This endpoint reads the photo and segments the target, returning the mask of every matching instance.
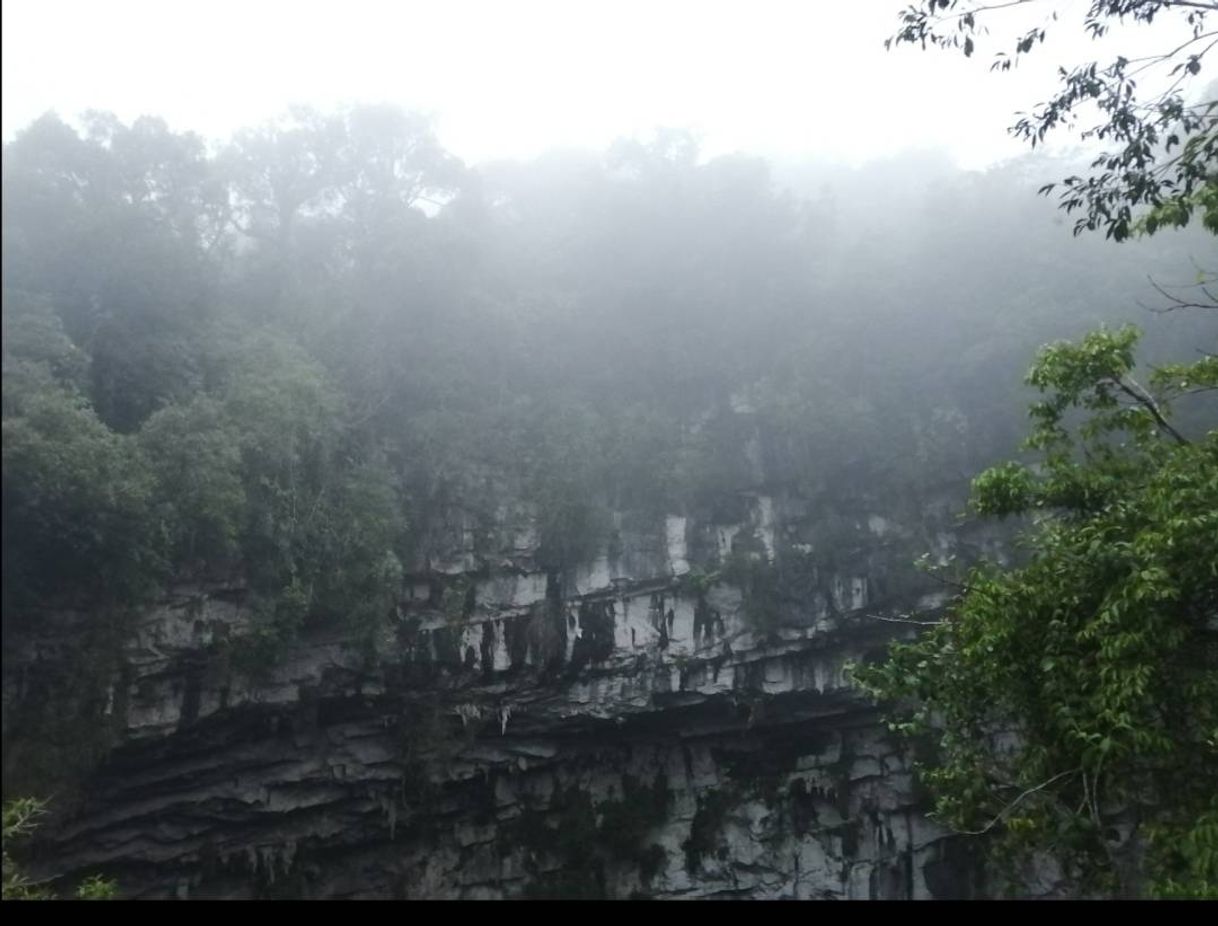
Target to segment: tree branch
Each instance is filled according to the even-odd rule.
[[[1142,65],[1127,73],[1125,77],[1134,77],[1156,64],[1169,60],[1191,45],[1208,38],[1218,35],[1217,30],[1196,35],[1168,52],[1129,60],[1125,64],[1137,64]],[[1199,53],[1198,58],[1202,57],[1212,48],[1214,43],[1212,43]]]
[[[1188,445],[1192,443],[1169,424],[1151,395],[1131,377],[1125,379],[1117,377],[1112,380],[1113,384],[1151,414],[1160,428],[1174,438],[1179,445]]]
[[[920,626],[939,626],[947,622],[945,621],[925,621],[913,620],[907,616],[897,617],[890,617],[872,614],[857,614],[856,617],[885,622],[905,625]]]
[[[1210,301],[1206,302],[1196,302],[1180,298],[1152,278],[1148,276],[1148,282],[1160,295],[1169,301],[1171,305],[1156,308],[1142,305],[1144,309],[1158,313],[1164,313],[1184,308],[1194,308],[1206,310],[1218,310],[1218,294],[1212,293],[1204,283],[1199,283],[1192,286],[1181,288],[1195,288],[1200,289]]]
[[[1202,2],[1193,2],[1193,0],[1161,0],[1163,7],[1179,7],[1194,8],[1209,12],[1218,12],[1218,2],[1212,2],[1208,3]]]
[[[1076,768],[1055,775],[1038,785],[1023,792],[1007,805],[984,827],[979,830],[964,830],[958,831],[965,835],[983,835],[988,832],[999,823],[1026,798],[1033,794],[1043,790],[1059,780],[1078,773],[1080,769]]]

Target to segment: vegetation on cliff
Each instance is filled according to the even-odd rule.
[[[893,728],[932,742],[921,770],[940,818],[961,832],[997,839],[996,856],[1017,887],[1015,859],[1051,858],[1078,889],[1125,896],[1218,897],[1218,498],[1218,440],[1212,400],[1218,387],[1218,357],[1206,346],[1185,362],[1154,366],[1144,386],[1134,358],[1139,332],[1127,326],[1043,347],[1026,381],[1042,395],[1031,406],[1030,460],[991,467],[973,480],[973,508],[983,516],[1025,518],[1027,559],[1014,568],[984,565],[969,572],[944,620],[913,643],[895,645],[887,662],[854,669],[865,688],[908,709],[893,718]],[[1160,96],[1140,105],[1132,76],[1156,65],[1187,78],[1197,74],[1214,32],[1205,32],[1210,4],[1132,1],[1091,3],[1087,28],[1097,38],[1126,15],[1142,25],[1177,13],[1186,20],[1193,38],[1175,50],[1148,57],[1135,71],[1128,60],[1061,71],[1061,92],[1015,129],[1035,144],[1088,101],[1097,101],[1102,121],[1082,134],[1121,145],[1094,162],[1092,175],[1067,179],[1063,207],[1084,212],[1075,231],[1102,228],[1116,240],[1186,222],[1195,212],[1213,233],[1218,102],[1187,100],[1178,80]],[[972,50],[983,20],[1000,6],[931,0],[907,11],[898,39]],[[1204,270],[1187,298],[1167,293],[1170,308],[1209,312],[1218,308]],[[1041,27],[1018,37],[1016,55],[1027,54],[1046,34]],[[1188,401],[1194,414],[1185,424],[1173,417],[1173,404]]]

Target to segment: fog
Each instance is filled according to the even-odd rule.
[[[366,671],[419,669],[394,649],[424,625],[451,634],[481,606],[475,583],[500,579],[542,590],[519,614],[551,623],[512,642],[533,659],[511,684],[574,678],[591,656],[564,668],[568,606],[589,563],[681,562],[684,572],[612,575],[651,593],[696,573],[703,585],[738,583],[744,615],[754,580],[838,583],[904,614],[926,600],[910,561],[968,519],[969,481],[997,461],[1029,460],[1027,371],[1045,344],[1127,324],[1143,328],[1136,373],[1212,350],[1214,311],[1185,311],[1171,299],[1215,278],[1212,148],[1186,143],[1170,164],[1200,162],[1190,186],[1088,218],[1038,189],[1093,170],[1096,142],[1062,130],[1032,147],[1007,127],[1058,89],[1058,65],[1170,47],[1188,27],[1119,25],[1096,43],[1068,16],[1011,72],[991,71],[987,54],[882,47],[906,2],[322,3],[27,2],[3,5],[4,651],[45,657],[5,710],[5,796],[67,792],[102,764],[134,622],[179,589],[221,589],[240,609],[239,629],[173,665],[250,680],[244,698],[307,639],[350,653],[359,701]],[[1218,421],[1214,396],[1183,382],[1173,433],[1183,447]],[[418,670],[426,682],[457,677],[488,656],[454,647],[450,664]],[[116,871],[161,891],[155,864],[127,866],[115,839]],[[1000,21],[1016,31],[1044,21],[1037,5],[1013,4]],[[777,640],[776,608],[754,634],[759,648]],[[1129,186],[1140,178],[1128,161],[1099,167]],[[775,503],[803,519],[785,534],[772,523]],[[446,703],[436,729],[475,717]],[[257,832],[233,857],[261,859]],[[506,736],[505,701],[485,702]],[[807,620],[779,642],[812,640]],[[1135,405],[1160,413],[1152,397],[1130,390]],[[312,690],[295,675],[276,691]],[[230,691],[212,699],[222,724]],[[1179,144],[1155,135],[1146,152]],[[1176,78],[1147,73],[1151,89]]]
[[[61,575],[66,528],[33,509],[6,511],[5,526],[26,538],[14,547],[15,595],[129,582],[123,594],[182,569],[251,569],[270,596],[329,540],[285,531],[281,507],[304,491],[335,506],[320,523],[376,526],[349,554],[365,571],[419,557],[430,527],[454,500],[487,518],[509,498],[539,507],[543,562],[565,568],[599,544],[609,511],[697,511],[749,486],[758,464],[740,437],[740,410],[766,434],[766,480],[821,499],[867,496],[894,506],[939,490],[960,493],[980,467],[1018,451],[1026,398],[1021,381],[1038,345],[1107,323],[1145,326],[1147,359],[1179,356],[1205,335],[1196,313],[1166,313],[1155,286],[1187,285],[1212,256],[1212,237],[1196,226],[1120,245],[1084,234],[1036,188],[1087,166],[1073,150],[1025,152],[1002,140],[1015,98],[1036,91],[1043,69],[994,74],[957,55],[881,50],[896,20],[893,3],[846,15],[794,4],[662,6],[475,5],[332,7],[313,5],[216,5],[5,4],[4,243],[6,413],[31,441],[24,464],[37,481],[58,427],[37,417],[56,408],[78,452],[138,479],[121,519],[110,511]],[[93,511],[100,475],[73,474],[62,518]],[[1037,55],[1073,54],[1086,39],[1061,28]]]
[[[53,114],[38,118],[5,147],[3,265],[10,408],[31,410],[50,400],[79,417],[72,440],[96,440],[150,478],[180,531],[154,558],[195,562],[249,560],[281,496],[263,498],[259,480],[290,480],[302,456],[320,497],[361,473],[384,493],[383,540],[396,558],[424,539],[429,517],[454,500],[489,517],[506,496],[542,506],[552,566],[576,561],[611,509],[694,510],[749,484],[750,465],[735,412],[744,407],[771,433],[767,479],[819,496],[899,499],[964,487],[971,472],[1017,449],[1023,414],[1022,375],[1039,343],[1130,320],[1145,325],[1151,357],[1178,354],[1195,343],[1204,322],[1189,314],[1155,314],[1149,276],[1167,285],[1190,282],[1212,242],[1197,228],[1116,246],[1097,235],[1081,237],[1035,186],[1074,166],[1031,155],[979,172],[962,171],[942,153],[902,153],[856,168],[807,159],[775,163],[744,154],[704,157],[693,134],[676,128],[618,141],[602,151],[569,150],[470,167],[444,148],[425,117],[391,106],[358,106],[327,113],[310,109],[241,130],[212,150],[154,117],[85,116],[80,134]],[[60,560],[28,540],[40,535],[53,551],[64,539],[33,510],[20,548],[32,572],[61,585]],[[172,500],[187,472],[222,495]],[[186,435],[212,449],[178,461]],[[76,556],[85,582],[99,566]],[[117,555],[106,539],[96,555]]]
[[[301,102],[329,109],[342,104],[387,102],[430,113],[444,146],[471,164],[500,157],[532,157],[551,147],[605,147],[615,139],[669,125],[692,129],[710,155],[740,150],[771,156],[817,154],[856,163],[905,148],[940,148],[965,167],[978,167],[1022,153],[1021,145],[1005,136],[1011,114],[1048,97],[1059,65],[1118,52],[1134,58],[1186,34],[1184,25],[1169,21],[1148,30],[1127,25],[1097,44],[1082,33],[1082,9],[1073,11],[1017,73],[991,74],[984,60],[905,49],[886,53],[882,42],[895,31],[901,0],[822,5],[788,0],[762,0],[754,4],[696,0],[596,2],[459,0],[425,3],[354,2],[347,4],[287,0],[162,3],[155,0],[13,0],[3,8],[3,138],[50,108],[70,119],[90,108],[114,112],[126,120],[148,113],[166,118],[173,127],[217,140]],[[995,27],[1013,33],[1046,20],[1044,10],[1001,10]]]

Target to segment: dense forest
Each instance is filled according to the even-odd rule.
[[[127,123],[108,113],[39,117],[3,148],[3,618],[6,651],[53,613],[87,612],[70,675],[46,675],[40,709],[5,711],[5,799],[60,793],[107,752],[106,705],[96,681],[114,672],[130,619],[174,585],[227,583],[249,591],[251,631],[232,659],[254,677],[312,628],[337,628],[370,659],[391,639],[404,581],[430,571],[428,540],[455,506],[489,531],[507,505],[526,509],[537,526],[537,567],[557,575],[617,543],[615,512],[700,515],[730,504],[760,468],[749,434],[764,427],[767,486],[786,486],[825,512],[826,530],[852,530],[832,516],[858,502],[895,515],[946,495],[962,510],[970,478],[1019,452],[1032,395],[1060,382],[1023,378],[1040,344],[1131,323],[1141,327],[1140,364],[1192,359],[1213,338],[1212,318],[1172,301],[1213,258],[1214,235],[1195,224],[1117,244],[1075,229],[1036,188],[1079,167],[1038,153],[974,172],[935,152],[881,151],[861,168],[814,160],[773,162],[746,154],[705,158],[693,134],[669,128],[598,151],[555,150],[534,160],[467,165],[443,147],[426,117],[388,104],[327,111],[303,107],[214,143],[148,115]],[[1212,395],[1183,391],[1173,420],[1181,435],[1201,435],[1213,422]],[[1028,515],[1031,495],[987,513]],[[1053,447],[1064,403],[1039,447]]]
[[[619,144],[603,155],[563,151],[530,163],[468,169],[442,150],[422,119],[391,108],[360,108],[327,117],[307,110],[239,135],[216,151],[150,117],[129,125],[92,113],[79,131],[47,115],[6,148],[4,175],[5,524],[6,614],[49,600],[134,602],[171,576],[240,569],[264,598],[267,639],[328,615],[374,627],[434,503],[457,493],[467,506],[494,505],[493,478],[540,506],[546,554],[558,565],[599,534],[606,508],[642,504],[675,511],[705,503],[747,463],[698,453],[729,402],[749,402],[788,434],[790,476],[826,493],[903,494],[970,475],[1018,443],[1023,403],[1016,389],[1034,345],[1109,321],[1134,320],[1148,327],[1152,356],[1183,355],[1198,337],[1195,318],[1151,314],[1158,297],[1145,280],[1189,281],[1189,259],[1209,246],[1199,233],[1161,236],[1114,261],[1112,245],[1071,236],[1030,193],[1034,160],[970,175],[933,156],[902,156],[858,170],[772,165],[740,155],[700,163],[695,143],[680,132]]]
[[[785,478],[829,500],[864,493],[894,507],[929,490],[955,486],[1018,445],[1025,401],[1017,388],[1035,345],[1107,322],[1135,321],[1147,327],[1151,358],[1186,355],[1205,323],[1187,314],[1154,314],[1162,301],[1145,280],[1189,281],[1192,258],[1210,246],[1203,231],[1164,234],[1115,254],[1113,244],[1072,236],[1030,188],[1056,165],[1031,158],[983,173],[963,173],[935,155],[901,155],[860,169],[768,163],[741,155],[702,162],[689,135],[669,131],[598,154],[566,152],[471,171],[442,149],[422,118],[392,108],[359,108],[329,116],[305,110],[240,134],[217,150],[150,117],[129,125],[91,113],[78,130],[48,114],[6,147],[4,167],[4,532],[6,628],[50,605],[133,606],[172,578],[240,574],[258,596],[259,635],[268,658],[307,621],[339,620],[372,637],[391,612],[396,587],[433,510],[451,500],[488,517],[506,496],[536,505],[546,566],[567,566],[603,541],[614,507],[680,511],[707,505],[748,479],[748,459],[721,452],[732,403],[748,403],[785,437]]]

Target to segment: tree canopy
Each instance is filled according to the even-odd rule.
[[[1030,406],[1032,430],[1024,445],[1034,458],[990,468],[973,480],[972,507],[979,515],[1023,520],[1023,560],[1011,568],[987,563],[970,570],[940,622],[914,642],[894,644],[886,661],[854,669],[863,687],[899,706],[890,723],[925,747],[920,771],[935,799],[935,814],[961,833],[986,837],[1017,891],[1030,882],[1015,860],[1055,864],[1070,889],[1128,896],[1218,897],[1218,485],[1218,430],[1214,429],[1213,399],[1218,388],[1218,355],[1204,348],[1184,363],[1166,363],[1136,376],[1137,329],[1123,326],[1042,347],[1026,382],[1042,396]],[[1078,228],[1095,228],[1102,218],[1111,237],[1124,238],[1135,229],[1129,207],[1151,205],[1137,226],[1144,233],[1188,220],[1189,206],[1164,223],[1165,210],[1214,185],[1214,122],[1189,123],[1195,134],[1165,172],[1152,167],[1161,130],[1182,112],[1170,90],[1146,111],[1135,108],[1124,59],[1102,72],[1090,66],[1062,74],[1065,88],[1055,102],[1016,129],[1038,141],[1089,93],[1112,119],[1089,134],[1126,141],[1125,160],[1073,189],[1064,206],[1090,210]],[[938,0],[905,13],[903,39],[957,45],[969,55],[984,7],[951,13],[959,35],[947,38],[940,30],[956,4]],[[1091,5],[1087,28],[1102,35],[1106,20],[1126,16],[1147,24],[1163,11],[1183,12],[1200,43],[1207,3],[1098,2]],[[1174,298],[1170,307],[1213,308],[1212,293],[1201,285],[1207,303]],[[1016,53],[1027,53],[1044,35],[1037,30],[1020,38]],[[1181,67],[1195,75],[1207,44]],[[1185,425],[1172,414],[1178,405],[1192,413]],[[1125,100],[1107,107],[1103,93]]]
[[[339,632],[371,659],[394,636],[404,576],[424,577],[452,599],[434,559],[458,535],[482,565],[502,562],[504,519],[526,520],[539,530],[534,567],[560,580],[575,564],[613,548],[622,518],[729,517],[742,494],[766,484],[823,508],[827,550],[863,508],[921,520],[926,497],[956,491],[1018,437],[1018,409],[1008,385],[1035,344],[1126,315],[1118,297],[1141,279],[1141,267],[1114,264],[1104,241],[1070,241],[1030,191],[1027,163],[970,175],[932,157],[890,159],[859,170],[770,164],[744,155],[704,159],[686,132],[625,141],[602,153],[554,152],[531,162],[465,167],[441,148],[425,119],[389,108],[354,108],[325,114],[301,108],[212,147],[159,121],[88,114],[75,127],[48,114],[6,144],[3,166],[4,634],[40,633],[54,613],[88,612],[76,641],[89,652],[73,669],[30,676],[31,700],[71,707],[6,719],[5,787],[40,795],[60,773],[103,754],[111,726],[104,689],[128,616],[174,584],[225,583],[246,590],[254,635],[232,654],[255,667],[282,657],[302,634]],[[1137,246],[1148,264],[1178,269],[1192,240],[1188,231]],[[1188,320],[1151,333],[1149,346],[1164,354],[1196,342]]]
[[[1074,231],[1104,229],[1107,236],[1121,241],[1140,229],[1186,225],[1195,213],[1218,234],[1218,105],[1213,82],[1200,97],[1194,91],[1208,54],[1218,42],[1213,16],[1218,13],[1218,3],[1195,0],[1091,0],[1080,25],[1092,39],[1100,39],[1127,22],[1144,27],[1174,18],[1185,25],[1188,38],[1142,58],[1115,55],[1111,60],[1084,62],[1058,69],[1059,87],[1052,97],[1020,116],[1010,131],[1035,147],[1059,129],[1077,130],[1081,139],[1103,143],[1108,149],[1094,157],[1089,175],[1070,175],[1061,182],[1061,203],[1069,212],[1080,211]],[[922,0],[902,13],[900,30],[888,41],[889,47],[906,43],[954,49],[969,57],[989,43],[999,42],[991,68],[1006,71],[1032,57],[1051,31],[1070,27],[1063,21],[1076,11],[1066,5],[1036,0],[991,3],[968,0]],[[995,38],[990,28],[1015,6],[1041,15],[1004,39]],[[1041,191],[1050,193],[1058,185],[1050,182]]]
[[[941,818],[964,833],[1001,835],[1007,849],[1048,852],[1085,888],[1126,895],[1218,896],[1218,545],[1218,429],[1188,438],[1170,423],[1171,396],[1218,389],[1218,358],[1162,368],[1146,388],[1133,379],[1135,329],[1093,332],[1077,343],[1059,342],[1043,349],[1028,379],[1046,397],[1032,406],[1033,430],[1026,444],[1040,453],[1036,465],[1013,463],[990,469],[974,479],[974,509],[985,516],[1030,516],[1027,562],[1012,570],[984,564],[967,575],[962,593],[940,624],[913,643],[895,645],[887,663],[856,669],[857,676],[872,692],[913,705],[893,726],[908,734],[936,739],[924,768]]]

